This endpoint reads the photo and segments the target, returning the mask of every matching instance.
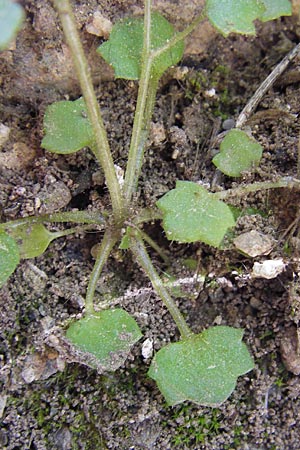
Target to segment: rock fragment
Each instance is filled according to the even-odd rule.
[[[244,233],[235,238],[233,242],[236,248],[248,256],[255,257],[261,255],[268,255],[271,251],[274,244],[274,240],[269,236],[255,230]]]

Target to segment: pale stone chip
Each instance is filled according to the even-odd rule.
[[[6,143],[9,138],[10,130],[10,128],[5,125],[1,123],[0,124],[0,148]]]
[[[245,254],[249,256],[254,257],[261,255],[266,255],[270,253],[274,244],[274,240],[269,236],[259,232],[255,230],[244,233],[235,238],[233,242],[236,248]]]
[[[254,264],[252,272],[252,277],[256,278],[260,278],[271,279],[275,278],[281,273],[282,273],[285,268],[285,264],[282,259],[276,259],[274,260],[268,260],[261,262],[263,263],[255,262]]]
[[[72,197],[71,193],[69,189],[65,183],[61,181],[57,181],[54,179],[52,183],[43,187],[39,193],[40,204],[39,213],[42,214],[50,214],[61,209],[67,205],[71,201]]]
[[[35,157],[36,157],[36,153],[34,149],[21,142],[18,142],[13,145],[13,149],[7,152],[0,152],[0,168],[4,168],[18,171],[25,168],[30,164],[31,164]]]
[[[164,126],[163,123],[159,122],[151,122],[150,139],[151,143],[152,143],[156,146],[158,146],[164,142],[165,140],[166,142],[166,131]]]
[[[46,380],[51,376],[59,371],[63,371],[65,367],[65,362],[61,359],[59,354],[54,350],[48,349],[44,354],[37,352],[31,354],[26,357],[23,369],[21,373],[22,379],[28,384],[38,380]]]
[[[106,40],[109,36],[113,25],[111,21],[104,17],[100,12],[101,11],[95,11],[89,23],[86,24],[86,29],[88,33],[101,37],[104,37]]]
[[[2,418],[6,405],[8,397],[7,395],[3,394],[1,394],[0,397],[0,419]]]
[[[291,372],[296,375],[300,375],[300,351],[299,353],[300,345],[300,330],[293,327],[287,330],[286,330],[284,335],[280,343],[280,349],[283,362],[287,370]]]
[[[142,355],[145,360],[149,359],[152,356],[153,352],[153,340],[147,338],[144,342],[142,346]]]

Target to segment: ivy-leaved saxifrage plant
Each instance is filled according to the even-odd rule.
[[[206,16],[224,36],[232,32],[251,34],[255,32],[253,21],[259,19],[264,21],[292,13],[290,2],[285,0],[207,0],[205,9],[183,32],[175,33],[173,26],[157,12],[151,12],[151,0],[145,0],[144,18],[127,18],[115,24],[108,41],[99,47],[98,52],[114,68],[116,77],[140,81],[131,140],[123,185],[119,184],[101,114],[93,88],[88,67],[78,35],[69,0],[54,0],[72,56],[83,94],[78,100],[55,102],[47,108],[44,119],[45,136],[41,146],[54,153],[71,154],[85,147],[90,148],[103,170],[111,200],[112,210],[105,213],[82,211],[59,212],[51,215],[26,218],[0,224],[0,284],[4,283],[22,258],[31,258],[42,254],[53,239],[80,230],[102,227],[105,231],[87,289],[84,317],[71,323],[66,330],[67,339],[77,348],[96,358],[103,370],[114,370],[123,363],[130,349],[142,336],[138,323],[122,308],[108,309],[96,312],[94,308],[94,292],[101,272],[113,248],[118,242],[121,248],[130,250],[135,260],[143,269],[151,281],[154,289],[169,311],[181,333],[181,340],[164,347],[154,355],[148,374],[156,381],[168,404],[174,405],[187,400],[204,405],[218,405],[228,398],[235,386],[237,377],[253,369],[253,361],[246,346],[242,341],[243,331],[227,326],[212,326],[198,335],[192,332],[154,267],[143,242],[159,248],[139,227],[143,222],[155,219],[161,220],[167,238],[182,243],[202,242],[219,248],[227,231],[236,224],[231,209],[223,200],[230,195],[242,195],[250,191],[287,186],[287,180],[281,180],[276,183],[258,183],[227,191],[212,193],[196,183],[178,180],[175,188],[159,199],[156,210],[143,210],[134,204],[140,176],[159,79],[166,70],[180,61],[184,51],[183,40]],[[244,132],[237,129],[229,132],[222,143],[220,153],[214,157],[213,162],[225,175],[236,177],[259,162],[263,148]],[[80,225],[58,232],[49,232],[43,224],[49,222],[72,222]]]

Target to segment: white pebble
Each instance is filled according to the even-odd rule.
[[[282,259],[276,259],[274,260],[266,260],[261,263],[255,262],[253,268],[252,273],[252,277],[256,277],[260,278],[271,279],[275,278],[281,273],[282,273],[285,268],[286,264],[284,263]]]
[[[145,360],[149,359],[152,356],[153,352],[153,340],[147,338],[142,345],[142,355]]]

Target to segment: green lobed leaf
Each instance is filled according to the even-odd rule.
[[[0,287],[2,287],[9,277],[14,271],[20,261],[19,250],[17,245],[14,239],[6,233],[0,231]]]
[[[257,19],[264,21],[275,19],[283,15],[291,15],[292,9],[290,1],[286,0],[207,0],[206,5],[207,15],[212,24],[225,36],[232,32],[246,34],[255,34],[255,28],[253,21]]]
[[[43,224],[39,223],[32,224],[21,224],[17,226],[13,226],[7,229],[8,233],[13,237],[19,247],[20,257],[26,259],[33,258],[39,256],[44,253],[51,241],[57,237],[57,233],[53,233],[47,230]]]
[[[142,336],[141,332],[136,322],[127,312],[122,309],[113,309],[109,310],[105,310],[79,320],[71,324],[67,330],[66,337],[76,346],[83,351],[93,354],[107,370],[114,370],[123,364],[131,348]]]
[[[262,0],[263,3],[266,9],[265,10],[260,16],[259,19],[263,21],[267,21],[275,19],[281,16],[288,16],[292,14],[292,6],[289,0]]]
[[[97,50],[107,62],[113,66],[116,78],[122,78],[135,80],[139,79],[141,71],[141,61],[143,45],[143,36],[144,22],[143,18],[127,18],[115,24],[111,32],[109,40],[101,45]],[[174,28],[163,16],[154,11],[151,16],[151,49],[154,50],[158,49],[166,44],[168,40],[174,36]],[[171,66],[177,64],[183,55],[184,43],[180,42],[155,59],[153,67],[153,74],[159,77]]]
[[[223,140],[220,146],[220,151],[212,160],[216,167],[225,174],[232,177],[237,177],[241,176],[242,172],[251,169],[254,165],[258,164],[262,156],[263,148],[255,139],[248,136],[243,130],[234,129],[229,131]]]
[[[68,154],[76,152],[84,147],[93,145],[93,131],[87,116],[85,103],[83,98],[80,98],[74,101],[62,101],[56,102],[47,107],[44,118],[44,127],[45,135],[40,146],[52,152],[62,154]]]
[[[24,11],[22,7],[18,4],[9,0],[0,0],[0,50],[3,50],[8,47],[10,43],[14,38],[17,33],[21,27],[22,23],[24,19]]]
[[[163,211],[163,227],[166,233],[167,239],[187,243],[200,241],[216,247],[219,247],[228,229],[234,226],[235,222],[230,208],[223,202],[214,198],[212,194],[208,193],[206,189],[193,182],[181,181],[177,181],[176,188],[170,191],[166,194],[157,202],[157,206]]]
[[[218,406],[230,396],[235,387],[237,378],[253,369],[253,361],[246,346],[242,341],[243,330],[225,326],[219,326],[210,328],[199,334],[175,343],[169,344],[158,351],[152,361],[148,374],[157,384],[168,404],[173,406],[188,400],[200,405]]]

